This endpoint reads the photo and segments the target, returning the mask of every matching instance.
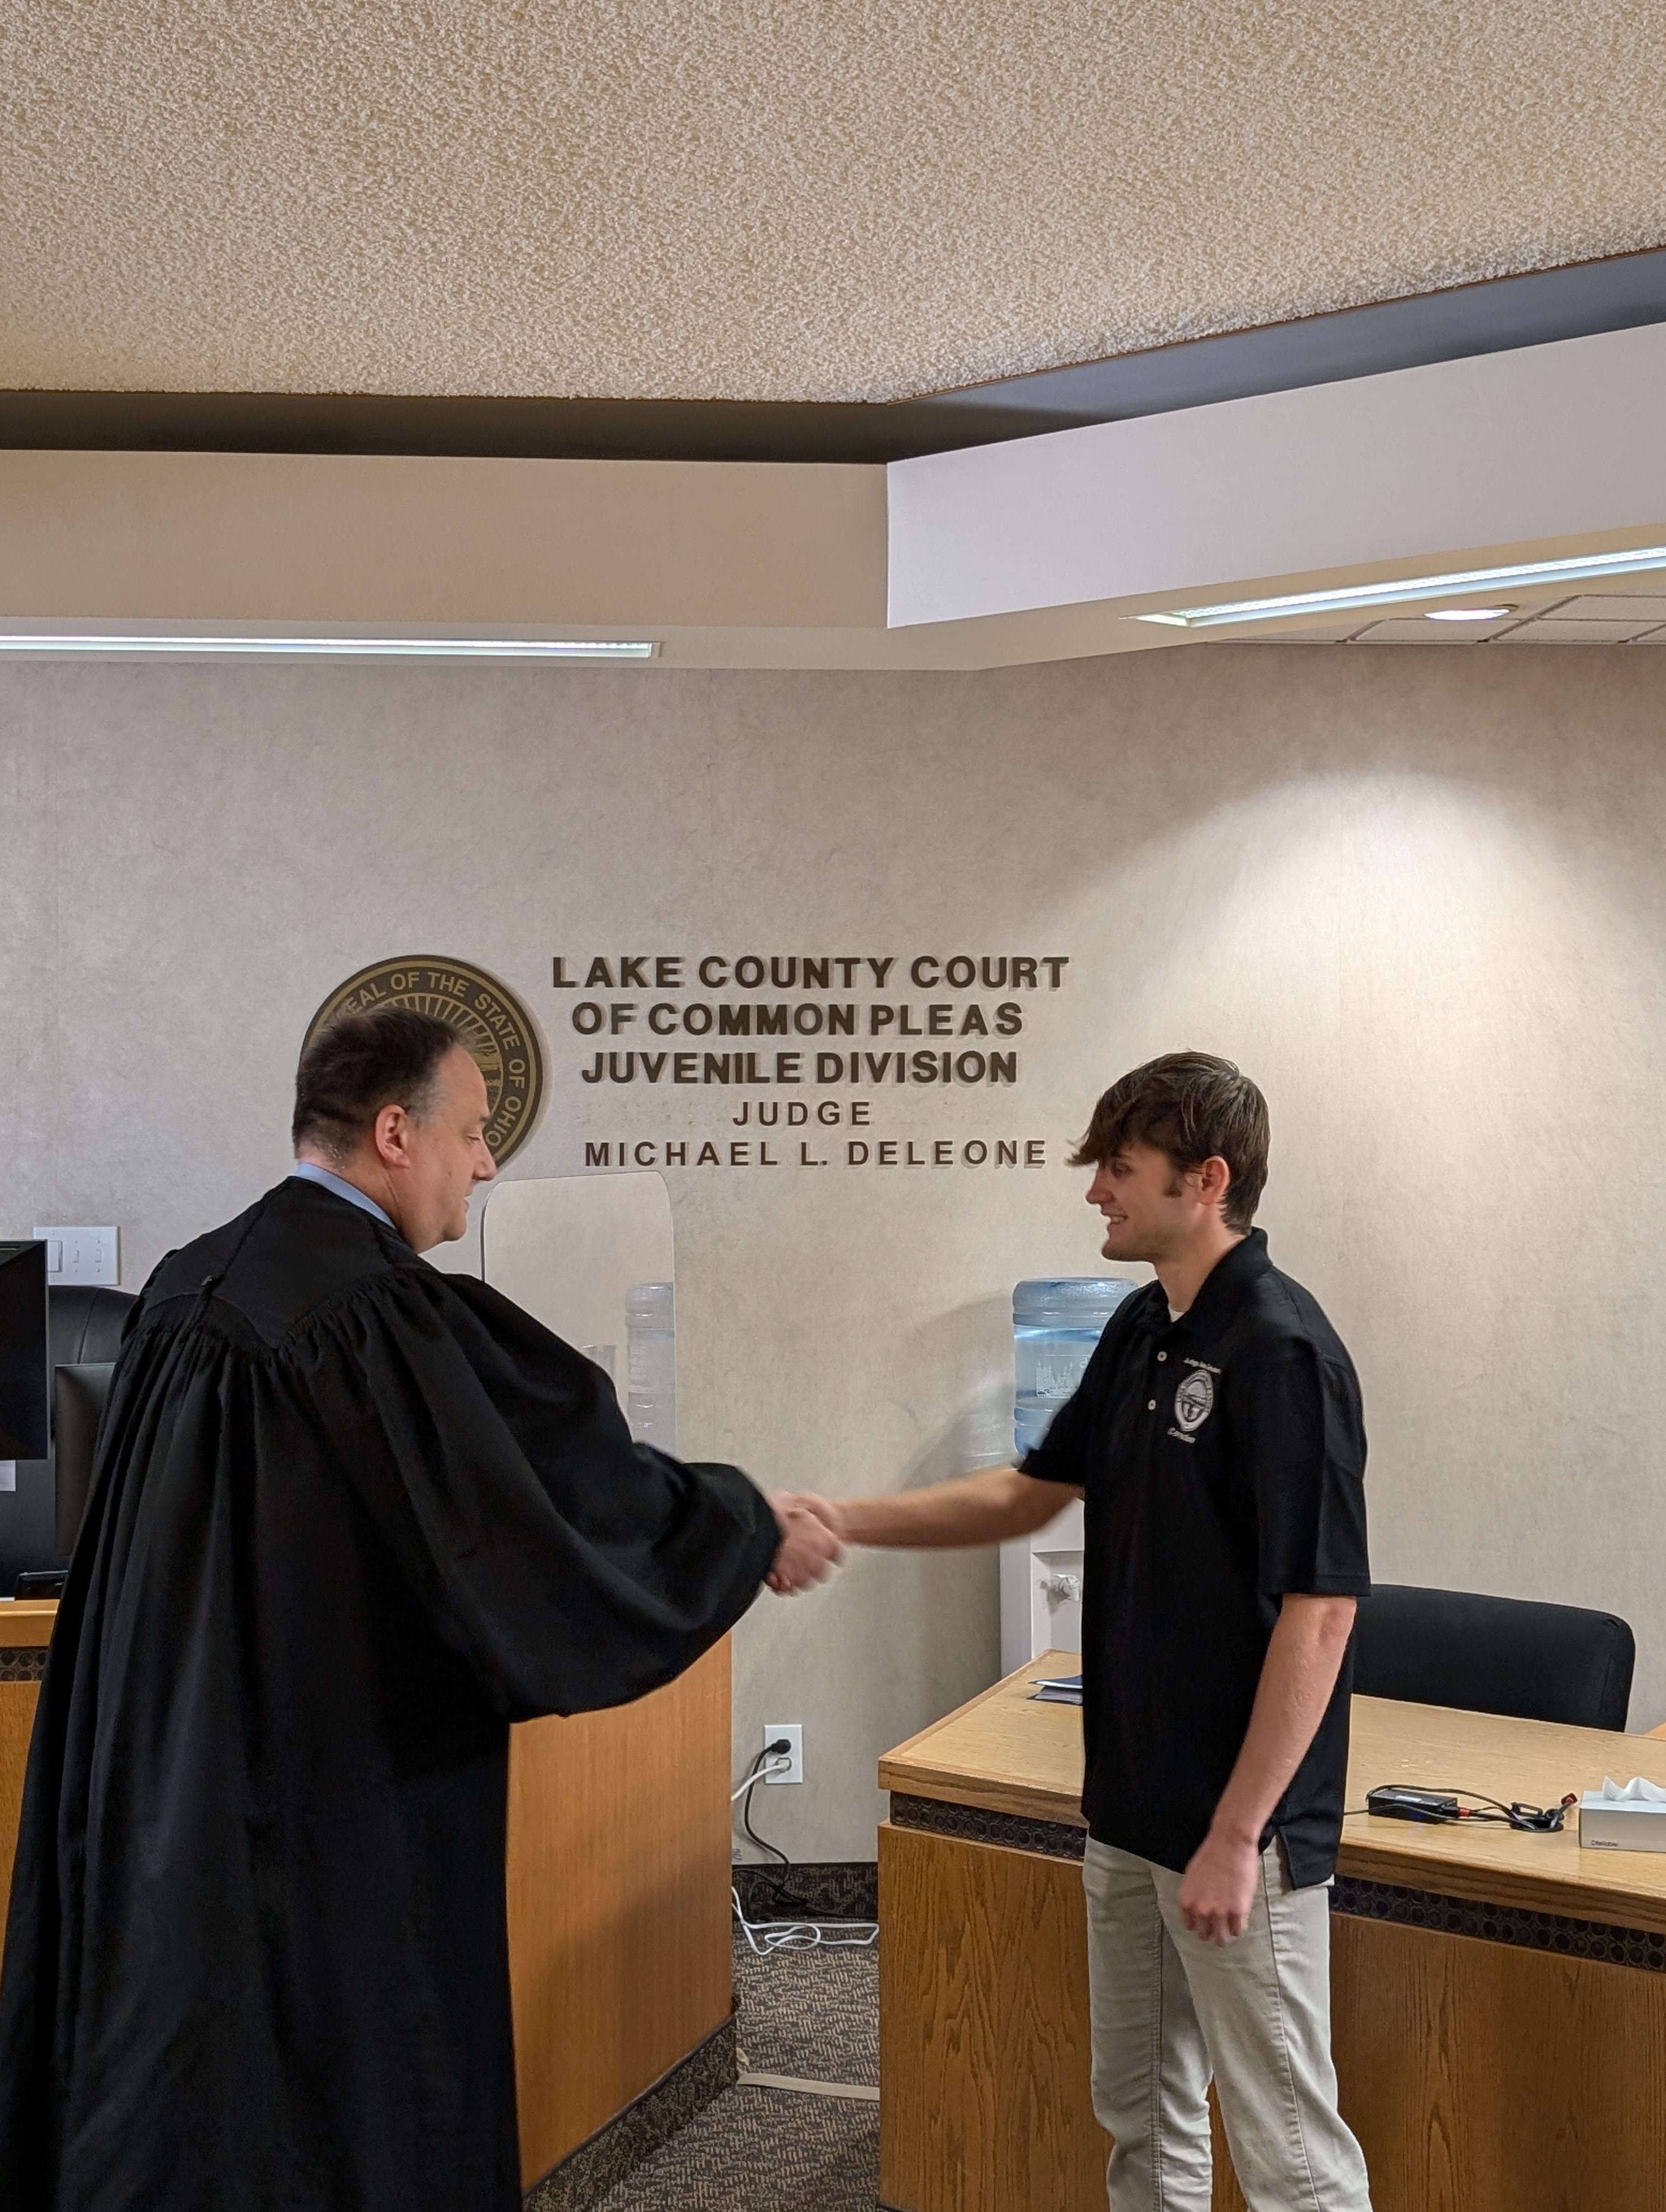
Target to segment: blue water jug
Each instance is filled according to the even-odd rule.
[[[1016,1388],[1014,1407],[1015,1443],[1018,1457],[1040,1442],[1058,1408],[1074,1393],[1108,1320],[1122,1300],[1137,1286],[1121,1279],[1069,1278],[1024,1280],[1014,1286],[1013,1322]]]

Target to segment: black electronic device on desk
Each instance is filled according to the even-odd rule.
[[[1398,1819],[1424,1825],[1453,1825],[1467,1821],[1504,1825],[1523,1832],[1554,1833],[1562,1831],[1567,1810],[1578,1801],[1572,1792],[1554,1807],[1539,1807],[1516,1801],[1508,1803],[1474,1791],[1436,1790],[1390,1784],[1367,1791],[1365,1811],[1373,1817]]]
[[[12,1288],[6,1281],[8,1254],[28,1248],[37,1254],[46,1325],[40,1358],[40,1400],[58,1441],[36,1431],[28,1454],[16,1456],[14,1491],[0,1492],[0,1596],[49,1597],[60,1587],[84,1508],[100,1414],[127,1321],[137,1301],[131,1292],[105,1285],[46,1285],[44,1243],[27,1248],[0,1244],[0,1365],[19,1339],[7,1326]]]
[[[0,1243],[0,1464],[13,1471],[3,1486],[15,1489],[15,1463],[45,1458],[49,1449],[49,1318],[46,1243],[40,1240]]]
[[[83,1361],[58,1365],[54,1370],[55,1536],[59,1552],[67,1556],[74,1552],[90,1490],[100,1425],[114,1370],[114,1363]]]
[[[100,1425],[114,1371],[114,1361],[62,1364],[53,1369],[52,1467],[56,1547],[66,1559],[74,1553],[90,1490]],[[68,1569],[55,1567],[21,1571],[17,1577],[15,1594],[19,1597],[55,1597],[62,1595]]]

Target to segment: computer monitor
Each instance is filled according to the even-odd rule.
[[[80,1362],[57,1366],[54,1371],[55,1490],[55,1540],[58,1553],[68,1557],[75,1549],[91,1486],[99,1427],[114,1370],[114,1362]]]
[[[0,1243],[0,1463],[46,1459],[50,1449],[49,1328],[46,1243],[40,1241]]]

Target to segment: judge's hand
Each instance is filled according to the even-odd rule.
[[[781,1534],[781,1541],[767,1580],[771,1589],[781,1595],[792,1595],[822,1581],[830,1568],[840,1564],[843,1549],[831,1528],[800,1498],[787,1493],[776,1493],[769,1499]]]
[[[1178,1899],[1183,1922],[1190,1933],[1202,1941],[1223,1947],[1242,1936],[1247,1928],[1260,1880],[1260,1855],[1257,1839],[1234,1837],[1211,1830],[1186,1867]]]
[[[783,1509],[808,1514],[820,1522],[841,1546],[850,1540],[841,1505],[813,1492],[786,1493],[775,1493],[771,1502],[779,1514]]]

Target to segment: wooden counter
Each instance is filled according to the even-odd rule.
[[[512,1730],[507,1886],[523,2177],[530,2185],[730,2021],[733,1985],[729,1895],[730,1657],[727,1638],[675,1683],[635,1704],[605,1713],[528,1723]],[[9,1889],[28,1739],[56,1605],[0,1601],[0,1918]]]
[[[57,1609],[56,1601],[0,1601],[0,1929],[3,1925],[9,1887],[27,1752],[45,1656]]]
[[[1335,2041],[1344,2112],[1366,2149],[1377,2212],[1666,2212],[1666,1856],[1580,1850],[1575,1826],[1543,1838],[1484,1826],[1419,1827],[1360,1814],[1347,1820],[1332,1899]],[[901,1746],[879,1763],[892,1814],[881,1833],[882,2200],[913,2212],[1103,2212],[1105,2142],[1088,2101],[1087,2006],[1080,1881],[1080,1712],[1032,1701],[1033,1680],[1079,1667],[1073,1655],[1050,1654]],[[1360,1698],[1355,1701],[1348,1804],[1392,1780],[1543,1803],[1639,1772],[1666,1784],[1666,1742]],[[1217,2138],[1216,2212],[1243,2204]]]
[[[42,1648],[50,1639],[52,1626],[57,1613],[57,1600],[30,1599],[20,1601],[0,1601],[0,1650]]]

